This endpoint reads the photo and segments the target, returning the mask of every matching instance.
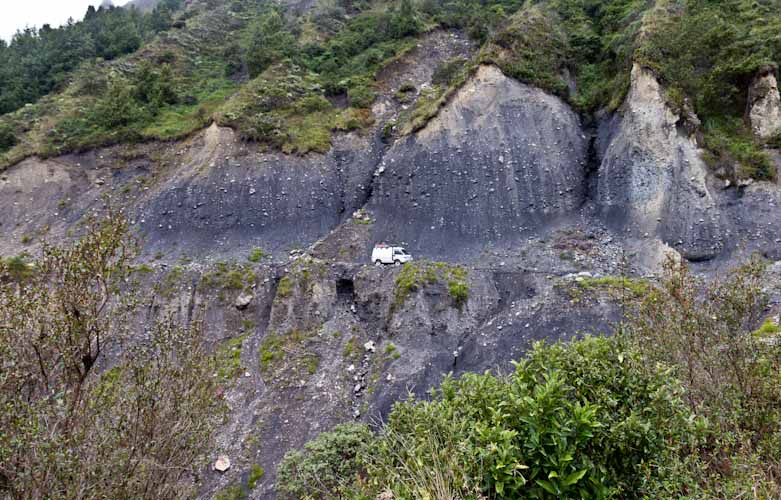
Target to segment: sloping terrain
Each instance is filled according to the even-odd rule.
[[[172,311],[187,319],[201,313],[214,350],[231,350],[227,417],[218,434],[214,456],[227,453],[233,466],[226,473],[203,470],[202,498],[212,498],[232,485],[246,484],[253,463],[266,470],[250,498],[274,498],[275,469],[284,454],[339,422],[380,418],[409,391],[422,396],[449,372],[505,370],[536,340],[566,339],[587,333],[609,334],[628,297],[654,279],[666,254],[690,261],[698,273],[712,277],[755,252],[770,260],[768,292],[776,315],[781,301],[778,278],[781,254],[781,159],[771,143],[760,146],[775,172],[764,180],[724,174],[711,165],[689,111],[671,106],[665,82],[646,65],[633,64],[621,105],[592,112],[532,79],[518,79],[500,59],[494,64],[461,29],[432,29],[382,63],[372,77],[371,122],[348,130],[326,124],[327,148],[296,155],[262,140],[246,140],[242,122],[231,129],[207,113],[176,133],[145,136],[143,141],[101,141],[65,154],[43,156],[33,141],[50,139],[51,110],[42,110],[53,96],[9,118],[13,122],[30,113],[38,117],[0,175],[0,255],[37,252],[40,239],[58,241],[79,233],[81,219],[108,204],[122,208],[142,237],[146,284],[158,286],[160,311]],[[186,30],[165,35],[155,42],[196,59],[210,55],[200,44],[225,38],[237,16],[221,3],[207,17],[200,2],[190,2]],[[367,259],[374,242],[404,243],[416,260],[405,267],[372,267]],[[778,88],[764,82],[765,93],[747,113],[760,130],[777,129]],[[350,107],[349,91],[330,94],[317,119],[329,120]],[[456,59],[470,60],[458,78],[438,83],[435,69]],[[437,108],[411,134],[400,133],[406,120],[434,101]],[[234,83],[265,103],[266,94],[247,91],[253,83],[265,83],[276,66],[254,79],[245,74]],[[109,64],[115,69],[158,51],[154,44],[126,60]],[[194,106],[173,119],[177,126],[197,113]],[[214,108],[213,112],[230,98],[217,89]],[[250,118],[267,113],[253,109]]]

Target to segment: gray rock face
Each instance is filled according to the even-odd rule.
[[[774,69],[768,68],[760,72],[754,79],[749,89],[747,114],[751,125],[752,130],[757,137],[763,140],[768,140],[781,132],[781,101]]]
[[[241,144],[230,130],[213,126],[204,135],[202,143],[194,145],[188,162],[177,170],[171,177],[164,179],[138,203],[138,218],[148,239],[169,246],[173,240],[185,245],[196,255],[220,247],[247,246],[254,241],[271,250],[285,249],[295,245],[307,246],[325,234],[364,203],[377,149],[365,138],[344,138],[345,144],[337,144],[327,155],[310,155],[306,158],[263,153],[251,148],[241,151]]]
[[[601,164],[599,168],[597,199],[601,214],[611,226],[637,237],[654,236],[677,249],[686,257],[693,260],[705,260],[713,257],[721,251],[722,243],[719,237],[719,218],[706,182],[707,168],[700,156],[694,140],[678,128],[678,118],[665,104],[660,84],[649,71],[636,66],[632,70],[630,92],[620,113],[603,124],[600,133]]]
[[[560,99],[506,77],[494,66],[482,66],[475,77],[460,90],[444,110],[417,134],[395,145],[384,157],[379,167],[369,208],[377,218],[373,234],[379,239],[407,242],[413,250],[429,255],[451,255],[470,246],[515,238],[556,218],[571,213],[579,207],[584,198],[584,172],[588,145],[576,114]]]

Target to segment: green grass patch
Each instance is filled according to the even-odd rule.
[[[704,144],[707,149],[705,159],[713,169],[724,171],[725,175],[734,179],[743,179],[750,178],[760,180],[776,180],[776,168],[769,156],[754,138],[741,118],[735,117],[721,117],[705,120],[703,127],[703,134]]]
[[[764,338],[773,337],[781,334],[781,324],[777,323],[773,318],[767,318],[764,322],[758,329],[753,332],[753,336],[757,338]]]
[[[448,291],[453,301],[454,306],[460,309],[468,300],[467,270],[461,266],[456,266],[440,262],[433,263],[429,262],[411,262],[405,264],[395,281],[394,298],[392,305],[392,310],[399,310],[410,296],[425,286],[443,282],[448,283]]]
[[[273,367],[275,363],[283,359],[284,353],[282,349],[284,344],[284,338],[271,332],[269,334],[262,342],[259,349],[260,370],[265,373],[269,372]]]
[[[243,500],[248,499],[249,493],[243,484],[237,483],[233,483],[216,493],[215,500]]]
[[[239,264],[235,262],[228,262],[222,261],[216,263],[213,269],[206,273],[201,278],[201,284],[205,287],[214,287],[225,290],[244,290],[250,287],[257,280],[257,276],[252,268],[250,264]]]
[[[293,288],[294,284],[293,280],[289,276],[285,276],[280,279],[277,289],[277,296],[281,298],[285,298],[289,297],[292,293]]]
[[[5,258],[0,257],[0,276],[6,275],[13,281],[18,283],[24,281],[33,276],[36,267],[29,260],[29,256],[26,254],[21,254],[13,257]]]
[[[250,489],[254,489],[259,481],[263,478],[265,470],[261,466],[257,464],[253,464],[250,469],[250,473],[248,479],[248,486]]]
[[[249,335],[246,334],[229,340],[219,347],[217,352],[218,374],[221,380],[228,381],[233,380],[239,377],[242,373],[241,358],[243,344]]]
[[[602,277],[585,277],[579,278],[567,286],[568,293],[573,302],[577,303],[582,301],[586,294],[605,293],[611,297],[618,300],[635,300],[646,296],[651,290],[650,284],[647,280],[622,276],[606,276]]]
[[[257,263],[261,261],[267,255],[262,248],[254,248],[248,257],[249,262]]]

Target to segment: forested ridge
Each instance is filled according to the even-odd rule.
[[[44,24],[41,28],[25,28],[14,35],[10,44],[0,39],[0,114],[9,113],[53,91],[60,90],[67,80],[71,72],[84,62],[97,58],[110,60],[136,51],[155,34],[170,28],[172,23],[172,14],[182,6],[182,0],[165,0],[149,14],[143,14],[139,10],[114,7],[89,7],[82,21],[71,21],[57,29]]]

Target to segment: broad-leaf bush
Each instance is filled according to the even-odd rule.
[[[668,368],[646,369],[641,356],[628,350],[622,339],[589,338],[569,344],[536,345],[527,358],[517,363],[515,372],[508,376],[468,374],[459,379],[446,378],[428,402],[412,399],[395,405],[387,423],[369,447],[362,441],[354,451],[361,456],[366,478],[353,484],[359,495],[376,495],[389,489],[398,498],[598,498],[639,496],[650,489],[648,478],[658,481],[657,468],[686,454],[699,437],[692,413],[683,400],[683,390]],[[306,456],[294,451],[285,458],[283,470],[294,470],[306,460],[317,459],[308,444]],[[289,481],[284,474],[278,480],[278,488],[286,489]],[[300,490],[313,495],[313,490]]]
[[[320,434],[317,438],[307,443],[303,451],[294,451],[287,454],[279,467],[277,482],[277,490],[279,498],[288,499],[314,498],[323,499],[339,498],[346,495],[351,487],[351,481],[355,479],[360,470],[360,462],[364,448],[372,442],[373,436],[368,426],[361,424],[343,424],[335,427],[332,431]]]
[[[773,340],[754,333],[765,319],[767,305],[765,267],[761,261],[753,260],[714,283],[707,283],[691,274],[684,265],[669,260],[666,266],[666,276],[659,287],[640,302],[627,325],[637,351],[651,364],[663,363],[673,368],[686,387],[686,401],[690,408],[711,421],[712,431],[708,443],[699,450],[708,467],[701,476],[710,492],[717,497],[734,497],[737,493],[754,489],[776,499],[781,493],[777,483],[781,472],[781,397],[781,347]]]

